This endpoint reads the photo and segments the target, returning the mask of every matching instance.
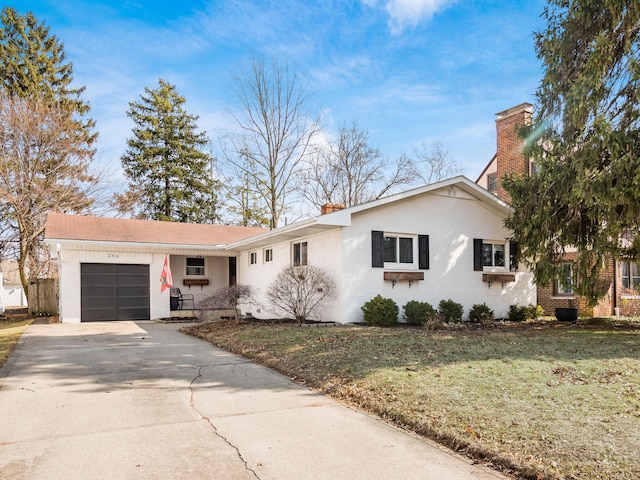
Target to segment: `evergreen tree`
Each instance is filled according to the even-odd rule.
[[[128,148],[121,159],[124,170],[129,180],[129,190],[139,196],[140,202],[136,206],[138,218],[197,223],[212,223],[217,219],[216,208],[217,198],[214,191],[216,186],[211,169],[212,157],[202,149],[209,143],[205,132],[198,132],[196,124],[198,117],[184,111],[185,98],[176,92],[176,87],[160,79],[158,89],[146,89],[139,102],[131,102],[127,114],[134,122],[133,137],[127,140]]]
[[[10,95],[25,98],[36,98],[40,101],[56,104],[56,108],[68,113],[75,119],[75,135],[82,133],[90,146],[98,135],[92,131],[96,121],[82,118],[89,113],[90,105],[80,98],[86,87],[73,88],[71,84],[73,79],[73,64],[66,61],[64,46],[43,22],[39,23],[31,11],[22,16],[13,7],[4,7],[0,16],[0,79],[4,88]]]
[[[533,125],[523,133],[527,140],[526,155],[536,163],[536,175],[512,175],[504,180],[504,187],[511,196],[515,211],[506,222],[520,244],[520,256],[532,267],[537,283],[545,285],[555,279],[566,248],[575,247],[578,253],[577,291],[594,303],[607,291],[609,282],[601,276],[605,263],[612,258],[640,259],[640,162],[640,4],[636,1],[605,0],[597,2],[585,0],[549,0],[543,15],[547,22],[547,28],[536,35],[537,53],[544,65],[544,74],[537,93],[538,105]]]

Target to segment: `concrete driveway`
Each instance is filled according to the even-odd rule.
[[[0,372],[0,478],[5,479],[295,479],[475,479],[506,478],[435,445],[312,392],[271,371],[177,331],[180,325],[149,322],[115,322],[111,323],[30,325],[13,354]]]

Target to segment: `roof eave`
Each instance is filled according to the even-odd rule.
[[[225,245],[198,245],[176,244],[161,243],[141,242],[134,242],[99,240],[62,239],[58,238],[45,238],[45,243],[52,245],[89,245],[113,248],[115,246],[127,248],[151,248],[171,250],[203,250],[218,251],[225,250]]]

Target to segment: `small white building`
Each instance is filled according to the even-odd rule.
[[[160,292],[160,278],[165,257],[169,256],[174,285],[199,298],[236,282],[256,287],[258,293],[254,303],[241,306],[243,311],[259,318],[274,318],[264,292],[283,267],[290,265],[312,265],[322,268],[336,283],[335,294],[318,319],[346,323],[362,321],[361,305],[378,294],[394,299],[401,309],[409,300],[427,301],[436,308],[441,299],[450,299],[463,304],[466,316],[473,304],[485,302],[500,317],[506,316],[510,304],[526,305],[535,303],[536,291],[531,273],[510,261],[515,247],[503,223],[511,208],[507,204],[466,178],[460,176],[357,206],[340,210],[269,231],[252,228],[73,216],[50,213],[47,223],[46,240],[60,267],[60,319],[64,322],[99,320],[164,318],[170,315],[169,291]]]

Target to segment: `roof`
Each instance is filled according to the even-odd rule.
[[[207,224],[193,224],[174,222],[70,215],[52,212],[48,214],[45,230],[45,239],[50,242],[59,241],[114,242],[133,244],[144,244],[194,246],[207,246],[224,245],[244,239],[267,231],[267,229],[256,227],[245,227]]]
[[[498,214],[506,216],[512,211],[511,207],[499,198],[473,182],[464,176],[457,176],[452,178],[392,195],[369,202],[298,222],[254,236],[243,239],[226,246],[227,249],[236,249],[264,247],[276,242],[294,239],[320,232],[351,225],[351,216],[356,213],[376,208],[413,197],[452,187],[457,187],[472,196],[484,206]]]
[[[492,165],[497,159],[497,153],[493,155],[493,156],[489,162],[484,168],[478,177],[475,183],[478,184],[482,178]]]

